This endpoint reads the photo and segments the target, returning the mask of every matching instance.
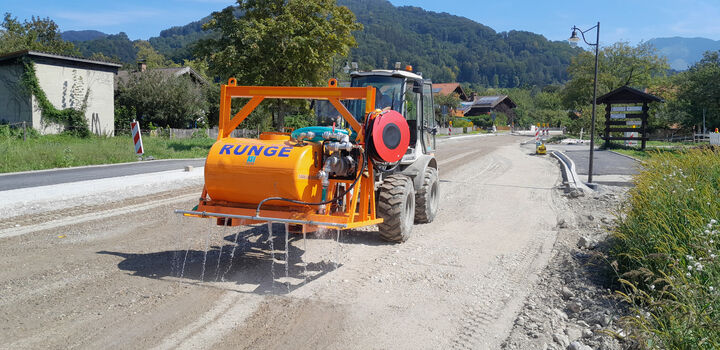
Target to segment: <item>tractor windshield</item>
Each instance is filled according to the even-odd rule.
[[[375,105],[376,109],[381,109],[387,107],[402,113],[403,89],[404,79],[399,77],[377,76],[363,76],[352,78],[351,87],[363,87],[372,86],[376,88]],[[365,100],[350,100],[345,102],[348,109],[356,119],[362,122],[364,120],[365,104]]]

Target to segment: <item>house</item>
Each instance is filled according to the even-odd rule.
[[[458,95],[459,99],[462,101],[468,101],[469,99],[468,95],[464,91],[459,83],[443,83],[439,84],[432,84],[432,92],[436,99],[438,95],[449,95],[454,93]],[[442,116],[449,115],[455,117],[463,117],[463,113],[462,108],[452,108],[448,110],[447,106],[441,106],[442,111],[441,112]]]
[[[468,96],[464,91],[459,83],[442,83],[438,84],[434,83],[432,86],[434,95],[448,95],[454,93],[458,94],[461,101],[468,101],[470,100]]]
[[[0,56],[0,123],[20,124],[24,122],[44,134],[57,133],[63,130],[62,126],[43,120],[38,102],[35,96],[28,95],[22,85],[22,77],[25,70],[24,62],[33,62],[39,86],[44,92],[49,102],[57,109],[74,108],[82,108],[86,97],[85,117],[92,132],[102,135],[114,135],[114,97],[113,80],[121,65],[113,63],[35,51],[25,50]]]
[[[504,113],[508,118],[508,123],[511,124],[514,122],[516,116],[513,110],[517,105],[506,95],[494,95],[492,96],[472,96],[472,101],[464,103],[462,103],[465,117],[466,116],[490,115],[494,112]]]
[[[148,72],[155,72],[168,77],[172,76],[176,77],[181,76],[188,76],[195,84],[207,85],[208,83],[202,76],[190,67],[177,67],[165,68],[147,69],[146,63],[139,62],[136,70],[132,71],[128,70],[122,70],[118,72],[115,81],[115,89],[120,82],[127,82],[131,76]]]

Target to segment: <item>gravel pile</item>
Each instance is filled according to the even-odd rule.
[[[570,349],[574,350],[597,349],[623,349],[633,345],[623,339],[625,331],[617,320],[625,314],[625,307],[612,293],[611,286],[613,271],[605,256],[609,248],[609,230],[614,222],[614,214],[625,197],[627,188],[600,186],[596,192],[578,196],[567,196],[567,205],[570,211],[558,217],[557,224],[559,230],[551,261],[540,277],[540,282],[528,297],[523,308],[516,319],[513,329],[503,345],[504,349]]]

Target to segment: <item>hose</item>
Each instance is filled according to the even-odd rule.
[[[256,216],[259,217],[259,213],[262,206],[265,202],[270,201],[283,201],[297,204],[313,206],[318,206],[333,203],[344,197],[348,193],[352,190],[358,181],[361,177],[367,165],[367,151],[361,153],[363,159],[363,164],[357,176],[353,182],[346,190],[342,195],[337,196],[334,198],[326,201],[318,202],[307,202],[280,197],[270,197],[262,200],[259,203],[256,210]]]

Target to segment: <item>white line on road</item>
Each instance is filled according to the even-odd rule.
[[[23,235],[29,233],[65,226],[77,224],[88,221],[92,221],[149,209],[167,204],[171,204],[198,198],[198,194],[194,193],[193,194],[145,203],[91,213],[50,221],[34,225],[18,228],[11,228],[0,231],[0,238],[8,238]]]

